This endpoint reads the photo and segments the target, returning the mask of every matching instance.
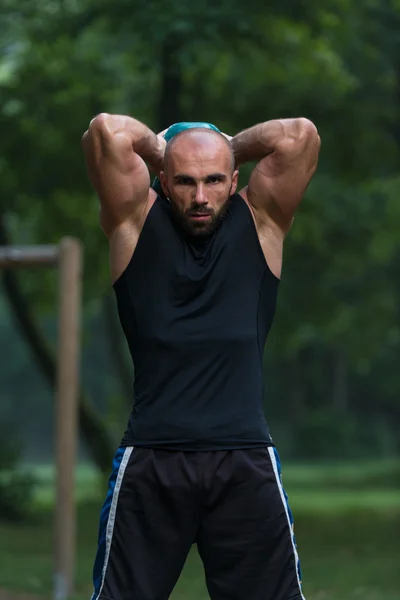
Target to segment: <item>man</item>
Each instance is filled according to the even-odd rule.
[[[282,247],[296,209],[315,170],[320,143],[316,127],[305,118],[269,121],[255,126],[230,138],[208,124],[177,124],[158,136],[133,118],[103,114],[92,120],[83,141],[90,178],[100,199],[100,222],[109,240],[111,273],[120,317],[135,367],[135,402],[126,433],[115,457],[108,493],[101,515],[98,550],[95,563],[93,600],[163,600],[170,596],[192,544],[196,543],[204,565],[207,587],[212,600],[298,600],[302,597],[298,556],[292,530],[292,518],[281,483],[279,460],[263,414],[262,354],[273,316],[282,263]],[[238,166],[249,161],[257,161],[247,186],[237,194]],[[151,187],[147,165],[158,176],[161,187],[158,194]]]

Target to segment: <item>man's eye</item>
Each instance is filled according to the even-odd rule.
[[[190,179],[188,178],[181,178],[178,180],[178,184],[183,185],[190,185],[192,183]]]
[[[215,183],[219,183],[221,180],[221,178],[217,176],[213,177],[208,178],[208,183],[215,184]]]

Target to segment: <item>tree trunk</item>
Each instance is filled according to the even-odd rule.
[[[335,350],[333,354],[333,375],[332,398],[332,404],[335,411],[339,413],[343,413],[347,411],[348,407],[348,380],[347,361],[345,355],[340,350]]]
[[[133,402],[133,369],[126,359],[121,332],[113,299],[111,295],[106,295],[103,300],[103,313],[109,348],[110,358],[113,364],[117,380],[120,384],[120,388],[128,406],[131,407]]]
[[[161,83],[160,96],[157,114],[157,128],[160,132],[172,124],[182,120],[180,105],[180,100],[183,84],[181,67],[179,59],[179,54],[182,49],[182,43],[174,37],[166,40],[161,50]]]
[[[54,389],[56,384],[56,363],[54,355],[38,326],[20,287],[16,273],[11,270],[4,269],[2,276],[3,287],[13,315],[21,333],[26,342],[39,369],[50,386]],[[90,405],[88,399],[81,390],[79,396],[79,418],[81,430],[90,454],[94,462],[103,473],[109,472],[113,453],[113,444],[107,431],[98,414]],[[11,245],[3,219],[0,214],[0,245]]]
[[[305,371],[303,367],[303,356],[301,350],[296,357],[287,365],[287,370],[289,374],[290,381],[289,386],[289,399],[290,423],[295,424],[302,421],[306,410],[306,394]]]

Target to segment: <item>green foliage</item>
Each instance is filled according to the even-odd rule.
[[[276,117],[304,115],[316,121],[322,140],[320,165],[288,237],[276,320],[268,345],[269,374],[267,415],[276,412],[294,440],[307,427],[314,432],[313,452],[329,452],[322,430],[351,446],[355,425],[352,420],[366,413],[367,429],[380,419],[394,433],[400,425],[398,404],[400,381],[396,357],[400,354],[399,283],[399,248],[400,204],[398,200],[400,140],[399,98],[400,8],[397,1],[357,3],[346,0],[332,0],[322,3],[271,2],[267,8],[254,0],[225,2],[166,0],[143,4],[121,0],[116,3],[90,0],[63,2],[5,0],[0,10],[0,210],[5,214],[15,242],[34,243],[57,242],[62,235],[76,235],[85,241],[85,303],[88,311],[109,288],[107,243],[99,228],[97,201],[88,183],[79,141],[91,118],[100,111],[130,113],[154,127],[161,121],[163,81],[171,68],[181,83],[173,112],[183,119],[211,120],[231,134],[258,121]],[[40,272],[24,274],[24,291],[38,311],[51,313],[56,291],[55,274]],[[332,421],[339,401],[344,411]],[[344,365],[345,373],[339,377],[338,361]]]
[[[5,521],[20,521],[26,519],[31,513],[36,483],[36,478],[31,474],[27,472],[17,471],[17,467],[20,459],[20,450],[18,444],[14,441],[10,440],[10,434],[2,431],[0,438],[0,520]]]
[[[393,434],[388,424],[383,422],[372,425],[365,420],[361,422],[352,415],[344,416],[331,408],[325,406],[314,409],[296,424],[294,444],[297,450],[297,456],[299,460],[306,459],[312,460],[315,456],[322,456],[327,459],[337,460],[350,459],[358,459],[364,457],[374,458],[381,456],[394,455],[396,451],[396,445]]]

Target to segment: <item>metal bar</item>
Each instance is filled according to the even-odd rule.
[[[74,472],[76,456],[77,438],[78,389],[81,295],[82,261],[82,247],[77,240],[64,237],[59,246],[60,295],[58,345],[58,368],[56,402],[56,426],[55,430],[56,470],[55,545],[54,600],[66,600],[73,594],[76,514],[74,488]]]
[[[0,246],[0,268],[12,268],[28,266],[53,266],[57,264],[59,257],[59,247],[51,245],[41,246]]]

